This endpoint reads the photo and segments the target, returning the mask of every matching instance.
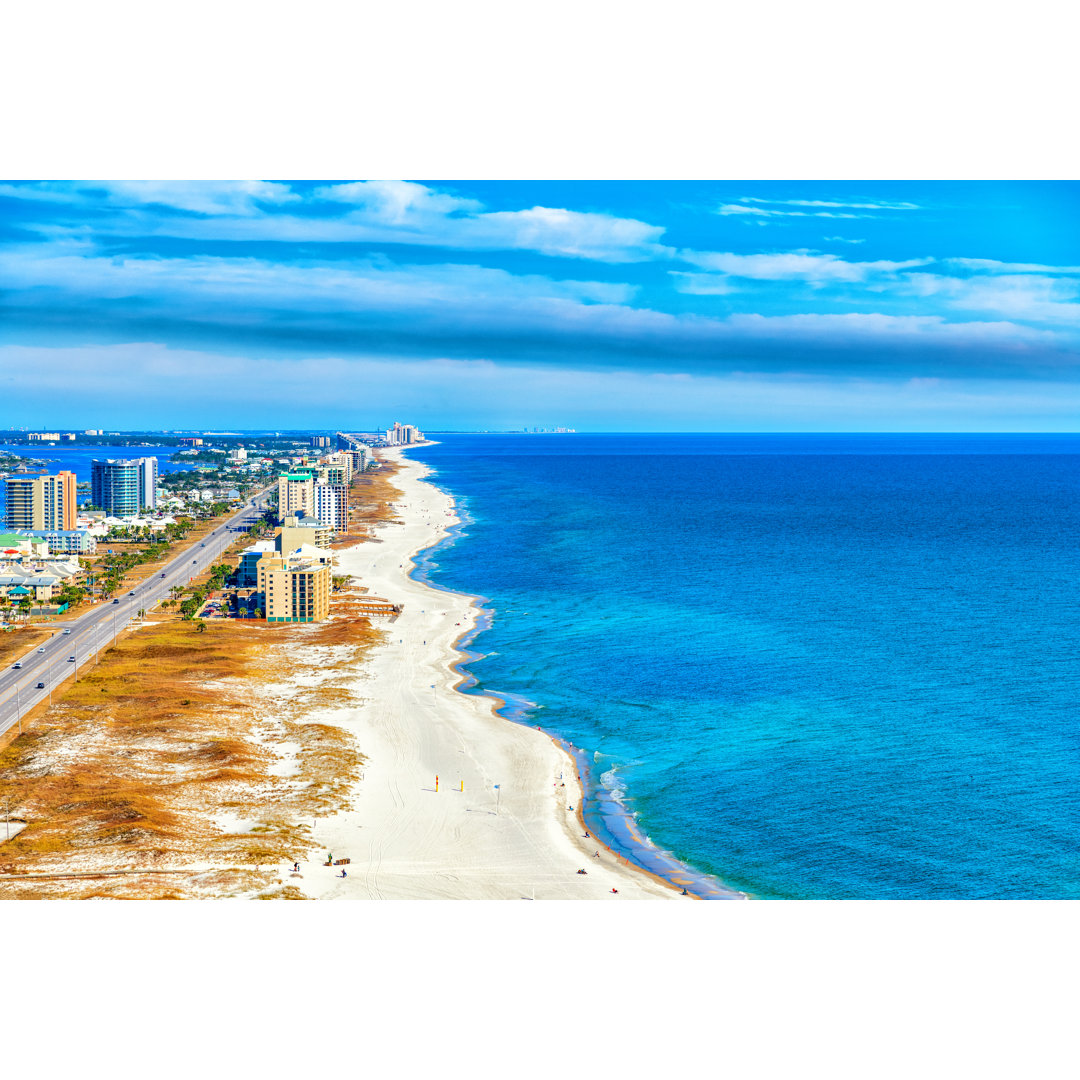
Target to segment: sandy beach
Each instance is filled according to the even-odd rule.
[[[386,630],[387,641],[373,648],[355,675],[334,677],[364,701],[323,719],[352,732],[366,761],[353,801],[354,809],[314,823],[314,839],[324,854],[350,859],[345,876],[318,860],[301,863],[299,876],[283,868],[288,882],[310,897],[353,899],[607,899],[684,898],[670,885],[627,865],[592,838],[585,838],[577,813],[580,794],[571,757],[543,733],[497,716],[490,699],[458,693],[455,642],[476,625],[477,611],[467,599],[432,588],[409,577],[413,555],[437,542],[457,520],[450,496],[422,480],[429,468],[397,450],[386,450],[381,455],[404,466],[393,481],[403,494],[395,504],[401,524],[387,523],[374,529],[375,539],[339,553],[337,573],[349,575],[372,594],[404,606],[396,621],[374,620]]]

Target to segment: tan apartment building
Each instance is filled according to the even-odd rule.
[[[279,553],[288,554],[305,544],[325,549],[332,541],[334,530],[313,517],[306,517],[293,514],[285,518],[284,522],[275,535],[275,548]]]
[[[307,622],[322,621],[328,617],[332,573],[331,564],[267,553],[257,563],[259,601],[263,609],[267,622]]]
[[[291,515],[314,513],[314,481],[311,473],[307,472],[281,474],[278,480],[278,520],[283,522]]]
[[[6,528],[45,531],[74,530],[76,526],[76,478],[74,472],[62,471],[55,475],[9,477],[5,480],[7,503],[4,523]]]

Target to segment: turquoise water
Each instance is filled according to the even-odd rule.
[[[1080,753],[1078,635],[1080,628],[1080,436],[452,436],[410,453],[438,470],[434,480],[457,496],[468,517],[460,538],[432,554],[434,583],[485,597],[491,624],[474,641],[476,692],[498,693],[533,703],[521,716],[587,751],[594,776],[655,844],[696,868],[757,896],[823,898],[1070,898],[1080,896]]]

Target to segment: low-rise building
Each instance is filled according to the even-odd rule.
[[[51,554],[95,555],[96,551],[96,537],[86,529],[71,529],[69,530],[19,530],[16,535],[45,541]]]

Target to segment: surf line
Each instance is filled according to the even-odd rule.
[[[616,859],[675,890],[702,899],[750,899],[749,895],[683,862],[657,846],[639,831],[635,817],[596,776],[589,753],[534,722],[532,711],[539,706],[515,694],[479,689],[479,680],[466,666],[485,655],[469,648],[480,634],[490,628],[496,613],[489,598],[452,589],[433,580],[432,575],[438,568],[434,555],[467,537],[466,527],[473,522],[465,502],[431,480],[435,470],[423,462],[429,471],[417,481],[432,486],[449,499],[456,520],[443,523],[444,535],[414,554],[408,577],[434,590],[466,600],[476,613],[475,625],[462,631],[450,646],[457,656],[450,666],[457,678],[452,689],[460,693],[489,698],[496,713],[505,720],[540,730],[568,755],[575,768],[582,794],[575,811],[583,832],[587,832]]]

